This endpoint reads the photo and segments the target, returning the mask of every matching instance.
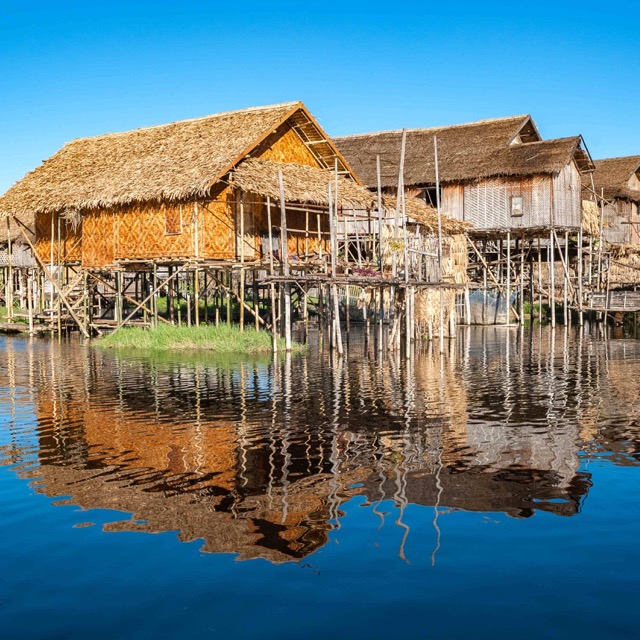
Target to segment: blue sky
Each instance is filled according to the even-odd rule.
[[[640,10],[635,2],[582,3],[420,2],[237,2],[102,0],[96,2],[0,0],[0,193],[72,138],[156,124],[254,105],[302,99],[331,135],[394,128],[432,126],[530,112],[546,138],[582,133],[594,158],[640,153],[638,54],[640,39]]]

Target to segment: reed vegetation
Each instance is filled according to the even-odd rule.
[[[259,332],[252,328],[246,328],[242,333],[238,326],[222,324],[217,326],[209,325],[194,327],[159,326],[156,330],[137,327],[125,327],[116,332],[101,337],[95,344],[103,347],[112,348],[157,351],[207,351],[225,354],[251,354],[267,353],[272,350],[272,335],[266,331]],[[285,351],[284,339],[278,338],[278,350]],[[300,351],[304,349],[303,345],[293,343],[293,350]]]

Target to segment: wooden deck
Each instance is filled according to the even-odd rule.
[[[592,293],[589,298],[588,303],[588,308],[595,311],[628,312],[640,311],[640,291],[611,291],[608,293]]]

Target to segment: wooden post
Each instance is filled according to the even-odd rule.
[[[153,265],[153,279],[152,284],[154,292],[152,296],[152,303],[151,308],[153,312],[153,328],[156,329],[158,325],[158,305],[157,301],[158,291],[157,264],[154,260]]]
[[[548,257],[550,290],[549,293],[549,302],[551,310],[551,323],[552,327],[556,327],[555,308],[555,268],[554,270],[555,262],[554,237],[553,229],[549,237]]]
[[[288,243],[286,209],[284,191],[283,176],[281,168],[278,173],[281,216],[281,250],[283,261],[284,276],[288,279],[290,275],[289,270]],[[284,284],[284,311],[285,333],[285,351],[290,352],[292,347],[291,342],[291,286],[287,279]]]
[[[245,292],[245,280],[244,257],[244,234],[245,230],[244,219],[244,194],[241,190],[239,201],[240,225],[240,272],[239,277],[240,321],[240,332],[244,332],[244,326],[245,314],[244,310]]]
[[[259,332],[260,324],[259,320],[260,316],[260,298],[258,280],[258,272],[253,269],[252,274],[253,303],[255,326],[255,330]]]
[[[506,315],[505,324],[510,325],[511,307],[511,238],[510,231],[507,231],[507,235],[506,242],[507,246],[506,267]]]
[[[232,271],[229,271],[227,281],[228,279],[228,288],[226,292],[226,322],[229,327],[231,324],[231,311],[232,313],[231,296],[232,284],[233,276]]]
[[[539,320],[542,324],[542,302],[543,298],[542,289],[542,268],[541,245],[541,239],[538,235],[537,241],[538,255],[538,285],[539,293],[538,291],[539,309]]]
[[[336,281],[336,260],[337,248],[336,225],[336,220],[334,215],[337,210],[337,205],[334,201],[331,183],[329,180],[328,189],[329,208],[331,243],[331,263],[332,267],[331,280],[331,303],[330,307],[332,318],[330,335],[331,339],[332,348],[337,349],[339,355],[343,355],[343,348],[340,328],[339,309],[339,302]],[[336,172],[337,170],[337,159],[336,161]]]
[[[378,257],[381,275],[383,275],[383,249],[382,244],[383,228],[382,215],[383,217],[382,208],[381,177],[380,157],[378,154],[376,157],[377,193],[378,221]]]
[[[563,314],[564,324],[566,327],[570,321],[570,312],[568,308],[568,297],[569,275],[569,237],[568,231],[565,231],[565,252],[564,269],[565,273],[563,291],[563,306],[564,310]]]
[[[583,326],[584,319],[583,304],[583,233],[581,227],[578,232],[578,289],[579,321],[579,326]]]
[[[200,314],[199,307],[200,299],[199,276],[199,271],[196,266],[194,273],[194,306],[195,322],[195,326],[198,327],[200,323]]]
[[[436,197],[438,228],[438,251],[437,249],[438,265],[439,293],[439,346],[440,354],[444,354],[444,323],[443,294],[442,285],[443,281],[442,258],[442,222],[440,196],[439,167],[438,158],[437,138],[435,135],[433,139],[434,145],[435,177],[436,179]]]
[[[172,325],[174,324],[175,311],[174,308],[174,293],[175,281],[171,281],[168,286],[167,297],[167,301],[169,320]],[[173,272],[173,266],[168,266],[168,275],[170,279]]]
[[[523,232],[520,242],[520,281],[519,304],[519,308],[520,324],[524,325],[525,320],[524,315],[524,266],[525,237]]]
[[[51,281],[53,286],[55,286],[58,293],[73,319],[78,325],[85,337],[90,337],[88,332],[77,316],[73,308],[69,303],[56,282],[54,282],[51,274],[44,263],[36,252],[35,247],[22,227],[23,226],[17,218],[14,218],[16,222],[20,225],[19,229],[28,245],[29,245],[37,262],[39,263],[45,274]]]
[[[13,258],[12,253],[13,247],[11,235],[11,229],[10,218],[8,215],[6,218],[7,246],[8,257],[7,270],[7,283],[6,294],[7,316],[7,320],[11,321],[13,317],[14,292]]]
[[[27,307],[28,311],[29,333],[32,336],[34,333],[33,305],[33,278],[32,271],[33,270],[29,269],[27,279]]]
[[[116,277],[116,291],[114,313],[114,318],[117,324],[121,324],[122,320],[122,272],[118,270],[115,275]]]
[[[272,281],[270,285],[271,311],[271,318],[272,346],[273,353],[277,353],[277,333],[276,318],[277,311],[276,302],[275,285]],[[269,252],[270,275],[273,279],[274,273],[273,243],[271,209],[271,201],[269,196],[267,196],[267,212],[268,230]],[[318,220],[318,234],[320,228]]]

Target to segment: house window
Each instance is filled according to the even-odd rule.
[[[523,217],[523,196],[511,196],[511,217]]]
[[[182,206],[177,207],[165,207],[165,235],[178,235],[182,233]]]

